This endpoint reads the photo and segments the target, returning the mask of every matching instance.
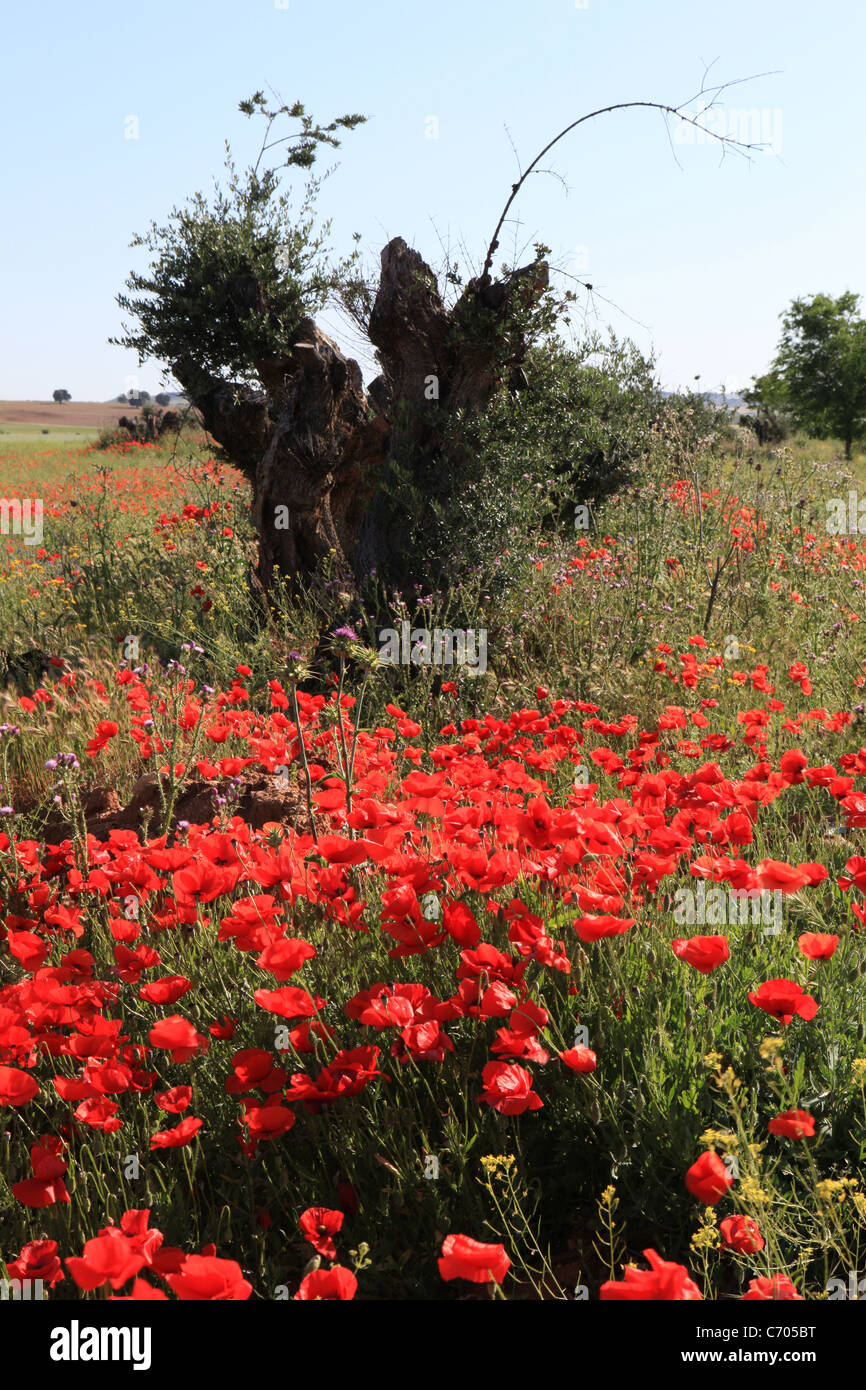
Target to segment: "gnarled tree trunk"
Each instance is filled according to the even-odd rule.
[[[376,523],[373,499],[388,456],[427,467],[447,448],[452,465],[460,441],[445,438],[447,424],[457,411],[480,412],[507,375],[519,370],[527,345],[514,326],[517,308],[531,309],[547,288],[547,264],[539,261],[496,283],[487,276],[470,282],[451,311],[444,306],[432,270],[401,238],[394,238],[382,251],[380,280],[369,323],[369,335],[382,371],[366,392],[358,363],[342,354],[308,317],[297,326],[284,356],[255,364],[262,391],[201,377],[186,361],[173,364],[174,373],[200,412],[206,428],[253,483],[252,517],[259,536],[258,580],[266,594],[277,570],[292,579],[307,577],[331,551],[337,568],[360,575],[374,568],[388,576],[400,537]],[[261,291],[252,286],[253,299],[261,300]]]

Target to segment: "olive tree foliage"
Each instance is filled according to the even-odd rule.
[[[163,225],[154,222],[130,244],[148,251],[152,258],[147,274],[132,272],[126,280],[128,293],[117,296],[119,306],[135,323],[110,342],[137,352],[140,364],[151,357],[169,363],[181,360],[197,368],[204,380],[211,378],[254,386],[260,385],[257,365],[284,352],[301,319],[320,310],[353,266],[354,255],[333,265],[327,251],[330,222],[317,223],[314,206],[321,180],[309,175],[299,201],[279,185],[287,167],[311,170],[321,146],[339,147],[336,131],[353,129],[367,119],[357,114],[342,115],[324,126],[314,121],[300,102],[270,109],[262,92],[239,104],[243,115],[265,117],[265,131],[256,162],[240,173],[226,142],[226,183],[208,196],[198,191],[182,207],[174,207]],[[273,126],[283,118],[298,122],[297,131],[271,140]],[[262,167],[267,152],[277,146],[287,147],[285,160]]]

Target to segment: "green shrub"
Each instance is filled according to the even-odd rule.
[[[726,417],[695,393],[666,396],[655,379],[653,362],[628,340],[620,341],[611,333],[607,339],[593,333],[574,351],[552,336],[529,351],[525,367],[526,385],[522,391],[501,390],[481,417],[456,417],[451,426],[462,446],[430,459],[426,467],[392,458],[377,498],[378,524],[388,528],[393,542],[425,573],[432,587],[451,587],[470,576],[491,592],[504,592],[540,535],[574,530],[578,506],[592,510],[605,498],[637,480],[661,451],[667,458],[687,459],[696,448],[710,444],[727,428]]]

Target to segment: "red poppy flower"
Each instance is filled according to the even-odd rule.
[[[305,1276],[294,1298],[301,1301],[350,1301],[354,1299],[357,1288],[357,1279],[351,1271],[344,1267],[336,1265],[327,1270],[318,1269]]]
[[[110,741],[120,731],[117,723],[107,720],[98,722],[96,733],[87,746],[85,751],[90,758],[95,757]]]
[[[51,1181],[33,1177],[11,1185],[12,1195],[22,1204],[35,1209],[47,1207],[58,1202],[69,1203],[71,1199],[63,1181],[59,1178]]]
[[[194,906],[198,902],[209,902],[233,889],[239,876],[240,866],[219,866],[206,860],[202,860],[179,870],[172,877],[172,883],[178,903],[188,903]]]
[[[749,1284],[747,1293],[743,1295],[741,1301],[804,1301],[802,1296],[798,1292],[789,1277],[781,1274],[776,1274],[769,1277],[761,1277],[752,1279]]]
[[[187,1085],[179,1085],[154,1095],[154,1100],[158,1107],[168,1113],[181,1113],[189,1107],[192,1097],[192,1087]]]
[[[532,1076],[527,1070],[516,1064],[492,1061],[486,1064],[482,1074],[484,1089],[477,1099],[485,1102],[500,1113],[507,1115],[523,1114],[526,1110],[537,1110],[543,1106],[541,1099],[532,1089]]]
[[[777,890],[785,894],[798,891],[809,883],[809,875],[800,868],[770,859],[764,859],[756,866],[755,875],[757,886],[762,889]]]
[[[336,835],[320,835],[316,843],[313,847],[314,852],[321,855],[332,865],[357,865],[365,862],[369,857],[368,848],[364,840],[355,840]]]
[[[0,1108],[7,1105],[17,1107],[26,1104],[38,1094],[40,1090],[38,1083],[30,1074],[17,1068],[4,1066],[0,1066]]]
[[[707,1151],[688,1169],[685,1179],[688,1190],[700,1201],[706,1205],[715,1205],[721,1198],[732,1184],[733,1180],[724,1164],[715,1151]]]
[[[473,948],[479,944],[481,935],[476,919],[468,907],[462,902],[446,903],[443,910],[442,924],[450,936],[462,947]]]
[[[232,1260],[204,1254],[186,1256],[178,1272],[166,1274],[166,1281],[181,1301],[241,1301],[249,1299],[253,1293],[252,1285],[244,1279],[240,1265]]]
[[[454,1045],[437,1020],[430,1020],[426,1022],[413,1023],[401,1030],[399,1041],[392,1045],[392,1055],[397,1056],[401,1062],[407,1062],[410,1055],[417,1060],[440,1062],[444,1059],[445,1052],[454,1052]]]
[[[781,1113],[769,1121],[768,1128],[769,1132],[781,1136],[793,1139],[797,1139],[815,1136],[815,1120],[808,1112],[798,1109],[792,1109]]]
[[[117,1102],[110,1101],[102,1096],[82,1100],[74,1112],[75,1117],[78,1121],[91,1127],[107,1133],[117,1132],[122,1126],[122,1119],[118,1117],[117,1112],[119,1108]]]
[[[496,980],[483,992],[478,1005],[481,1016],[486,1018],[505,1017],[510,1014],[518,1002],[517,997],[505,982]]]
[[[296,1116],[292,1110],[278,1104],[251,1107],[247,1110],[244,1120],[248,1127],[250,1138],[257,1141],[259,1140],[276,1138],[287,1132],[295,1124]]]
[[[234,1036],[236,1029],[236,1021],[224,1015],[222,1023],[215,1022],[210,1025],[208,1031],[216,1040],[227,1040]]]
[[[84,1243],[84,1254],[80,1257],[66,1257],[65,1266],[81,1290],[88,1291],[101,1287],[108,1280],[115,1290],[136,1274],[146,1262],[145,1257],[137,1251],[131,1241],[122,1231],[112,1229]]]
[[[203,1120],[192,1117],[188,1117],[169,1130],[158,1132],[151,1137],[150,1144],[151,1150],[170,1148],[183,1147],[190,1143],[203,1124]]]
[[[308,1017],[313,1016],[327,1001],[318,997],[312,998],[306,990],[292,986],[285,986],[275,990],[257,989],[254,994],[255,1002],[263,1009],[289,1019]]]
[[[703,974],[711,973],[730,957],[728,939],[723,935],[713,935],[709,936],[697,936],[687,939],[673,939],[672,948],[675,955],[689,964]]]
[[[322,1207],[314,1207],[306,1209],[299,1219],[299,1226],[306,1240],[311,1243],[318,1254],[329,1260],[336,1260],[337,1254],[333,1236],[341,1229],[344,1219],[344,1212]]]
[[[133,1282],[131,1294],[125,1295],[111,1295],[108,1301],[170,1301],[164,1291],[153,1286],[143,1279],[136,1277]]]
[[[583,942],[588,943],[622,934],[634,925],[635,919],[623,919],[610,915],[586,915],[581,918],[575,919],[573,924],[579,938]]]
[[[255,963],[262,969],[274,975],[280,981],[286,981],[308,960],[314,958],[316,954],[315,947],[300,938],[281,938],[269,943]]]
[[[150,982],[139,990],[139,997],[149,1003],[161,1005],[172,1005],[192,988],[192,982],[181,975],[163,977]]]
[[[595,1052],[585,1046],[579,1045],[558,1054],[560,1059],[571,1069],[576,1072],[588,1073],[596,1070],[597,1060]]]
[[[720,1231],[724,1246],[739,1253],[755,1253],[764,1248],[765,1243],[756,1221],[750,1217],[742,1215],[735,1215],[725,1218],[720,1224]]]
[[[127,1210],[121,1217],[120,1228],[124,1234],[128,1236],[136,1250],[144,1256],[148,1266],[152,1265],[157,1255],[161,1252],[163,1245],[163,1234],[156,1227],[150,1228],[150,1208]],[[109,1227],[98,1233],[105,1234],[114,1228]]]
[[[151,1046],[169,1050],[172,1060],[176,1062],[188,1061],[200,1052],[206,1052],[210,1045],[210,1037],[198,1033],[188,1020],[178,1015],[173,1015],[158,1022],[150,1029],[149,1038]]]
[[[442,1247],[442,1255],[437,1262],[442,1280],[450,1281],[458,1278],[481,1284],[502,1283],[511,1263],[503,1245],[484,1243],[462,1234],[453,1234],[445,1237]]]
[[[35,1208],[42,1208],[58,1203],[67,1203],[71,1200],[62,1178],[68,1166],[62,1155],[64,1146],[62,1140],[54,1136],[46,1136],[30,1148],[30,1156],[34,1177],[12,1185],[11,1189],[14,1197],[23,1204]]]
[[[264,1049],[243,1049],[233,1055],[231,1064],[234,1075],[226,1078],[225,1087],[227,1094],[237,1094],[255,1087],[267,1094],[272,1094],[282,1087],[286,1079],[286,1072],[280,1068],[275,1068],[271,1053]]]
[[[52,1287],[65,1277],[61,1268],[56,1241],[44,1239],[30,1242],[23,1246],[18,1257],[6,1265],[11,1279],[36,1281],[40,1280]]]
[[[645,1272],[632,1267],[625,1268],[623,1281],[607,1281],[600,1286],[600,1301],[703,1301],[703,1295],[683,1265],[663,1260],[654,1250],[648,1249],[642,1253],[652,1268]]]
[[[47,954],[47,942],[40,936],[30,931],[14,931],[10,930],[7,935],[7,944],[10,952],[21,964],[25,971],[32,972],[38,969],[45,961]]]
[[[804,956],[812,960],[825,960],[831,958],[837,949],[839,938],[836,934],[810,933],[801,934],[798,940],[799,949]]]
[[[776,978],[763,983],[756,992],[750,992],[748,997],[751,1003],[775,1017],[785,1026],[789,1025],[795,1014],[808,1021],[815,1017],[818,1010],[817,1000],[805,993],[801,986],[786,978]]]

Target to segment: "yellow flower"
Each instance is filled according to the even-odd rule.
[[[760,1185],[759,1181],[755,1177],[747,1176],[740,1181],[740,1197],[743,1203],[758,1206],[768,1206],[771,1202],[771,1196]]]
[[[736,1136],[732,1131],[719,1130],[711,1128],[703,1133],[700,1137],[699,1142],[703,1147],[722,1147],[726,1149],[736,1140]]]
[[[691,1236],[690,1247],[694,1253],[715,1248],[718,1243],[718,1234],[716,1228],[716,1215],[713,1207],[706,1207],[702,1215],[701,1227]]]
[[[490,1179],[500,1178],[507,1180],[511,1175],[512,1170],[516,1168],[516,1161],[512,1154],[506,1155],[489,1155],[481,1157],[481,1164]]]
[[[835,1196],[839,1201],[843,1201],[846,1195],[844,1182],[838,1180],[826,1179],[816,1183],[816,1192],[821,1202],[830,1203]]]

